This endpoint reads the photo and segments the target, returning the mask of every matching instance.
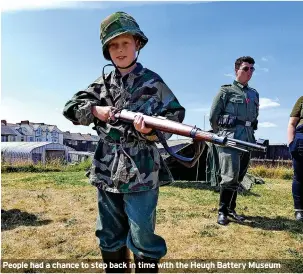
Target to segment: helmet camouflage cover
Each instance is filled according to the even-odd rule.
[[[148,39],[141,30],[139,26],[134,18],[128,14],[124,12],[117,12],[112,14],[105,19],[101,22],[100,31],[100,38],[102,45],[103,54],[106,60],[110,60],[110,56],[108,50],[108,45],[109,41],[118,36],[124,34],[131,34],[140,38],[141,42],[140,49],[144,47],[148,41]]]

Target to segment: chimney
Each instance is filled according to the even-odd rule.
[[[6,127],[7,124],[6,120],[1,120],[1,124],[5,125]]]
[[[21,121],[21,124],[28,124],[29,126],[29,120],[25,120]]]

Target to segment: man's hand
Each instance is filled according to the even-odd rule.
[[[111,106],[107,106],[103,107],[99,106],[93,106],[92,108],[92,112],[95,117],[102,121],[107,122],[110,120],[115,121],[114,111],[117,109]]]
[[[152,128],[149,128],[145,126],[145,124],[143,116],[139,115],[136,115],[134,120],[133,124],[136,130],[143,134],[147,134],[151,132],[152,130]]]

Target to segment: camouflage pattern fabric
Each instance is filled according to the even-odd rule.
[[[119,109],[124,109],[149,115],[157,115],[164,116],[171,120],[182,122],[185,115],[185,110],[180,104],[172,92],[157,74],[143,67],[138,62],[136,68],[128,74],[122,77],[117,69],[106,76],[104,84],[102,76],[95,81],[86,89],[75,94],[71,100],[67,102],[63,111],[63,115],[75,124],[88,125],[94,122],[94,128],[100,137],[100,140],[96,149],[92,165],[89,174],[91,183],[108,191],[119,193],[127,193],[147,190],[156,188],[160,185],[173,181],[172,175],[160,155],[155,143],[158,139],[153,131],[147,135],[139,133],[132,124],[121,121],[117,121],[113,123],[106,123],[99,120],[94,117],[91,112],[91,106],[113,106]],[[172,134],[165,134],[167,140]]]
[[[118,36],[124,34],[130,34],[139,37],[141,42],[140,49],[144,47],[148,41],[148,39],[141,30],[139,26],[134,18],[128,14],[124,12],[116,12],[109,16],[101,22],[100,31],[100,39],[102,44],[103,52],[105,59],[110,60],[110,56],[107,47],[109,41]]]

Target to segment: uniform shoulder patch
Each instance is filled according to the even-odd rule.
[[[227,85],[223,85],[220,87],[229,87],[233,85],[230,84],[225,84]]]

